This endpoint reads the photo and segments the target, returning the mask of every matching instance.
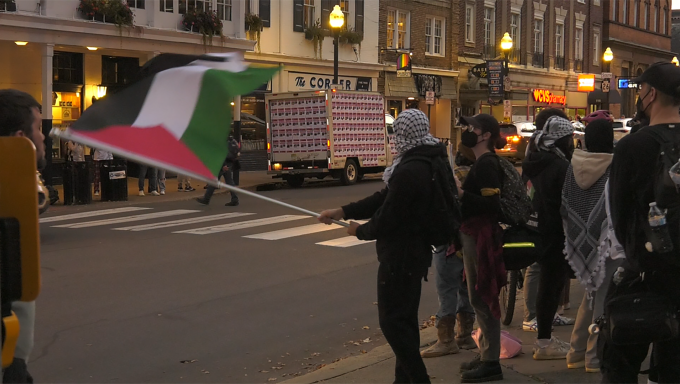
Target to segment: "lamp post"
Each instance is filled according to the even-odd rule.
[[[677,66],[680,66],[680,62],[677,57],[676,55],[672,60],[671,62]]]
[[[338,84],[338,76],[339,46],[339,39],[340,31],[344,23],[344,14],[341,9],[339,5],[335,5],[333,11],[330,13],[329,22],[334,35],[334,73],[333,84],[336,85]]]
[[[501,49],[504,53],[505,65],[504,88],[504,99],[508,99],[507,93],[505,81],[509,81],[509,54],[513,46],[513,41],[508,32],[506,32],[501,40]]]
[[[613,53],[610,47],[607,47],[603,55],[603,60],[605,64],[605,68],[606,68],[605,72],[611,72],[611,62],[613,59]],[[609,90],[608,88],[608,92],[605,92],[607,97],[606,98],[606,110],[609,110]],[[610,81],[612,80],[607,80]]]

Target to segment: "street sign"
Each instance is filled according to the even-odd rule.
[[[435,104],[435,92],[433,91],[427,91],[426,94],[426,104],[431,105]]]
[[[613,74],[609,72],[603,72],[601,75],[602,78],[605,79],[609,79],[613,78]]]
[[[510,100],[504,100],[504,119],[511,119],[512,115],[512,101]]]
[[[487,66],[488,79],[488,90],[490,98],[503,98],[504,96],[503,78],[504,72],[504,60],[491,60],[486,62]]]
[[[604,78],[602,81],[601,88],[602,92],[607,93],[611,92],[610,91],[610,79],[608,78]]]

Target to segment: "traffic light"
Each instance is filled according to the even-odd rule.
[[[0,292],[2,319],[2,368],[11,364],[20,330],[18,320],[11,310],[11,302],[16,301],[33,301],[38,297],[40,286],[38,207],[35,148],[29,139],[22,137],[0,137]]]

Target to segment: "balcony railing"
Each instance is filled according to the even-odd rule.
[[[485,60],[494,59],[497,57],[496,51],[496,47],[493,45],[487,45],[485,44],[483,49],[484,49],[483,55]]]
[[[510,52],[508,56],[510,62],[517,64],[522,64],[522,61],[521,52],[519,48],[513,48]]]
[[[574,60],[574,71],[580,73],[584,72],[583,71],[583,60],[581,59],[578,59]]]
[[[535,67],[543,68],[544,66],[544,53],[542,52],[534,52],[533,55],[532,65]]]
[[[566,66],[565,65],[565,60],[564,56],[557,56],[556,55],[555,60],[554,68],[560,70],[565,70]]]

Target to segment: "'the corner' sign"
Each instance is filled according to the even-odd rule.
[[[326,90],[330,89],[333,81],[333,75],[323,75],[303,73],[299,73],[289,72],[289,91],[307,90],[316,91]],[[338,87],[340,90],[363,91],[371,91],[371,78],[344,77],[338,77]]]
[[[552,93],[548,90],[542,89],[533,89],[533,95],[534,101],[547,104],[557,104],[566,105],[566,96],[560,95],[556,95]]]

